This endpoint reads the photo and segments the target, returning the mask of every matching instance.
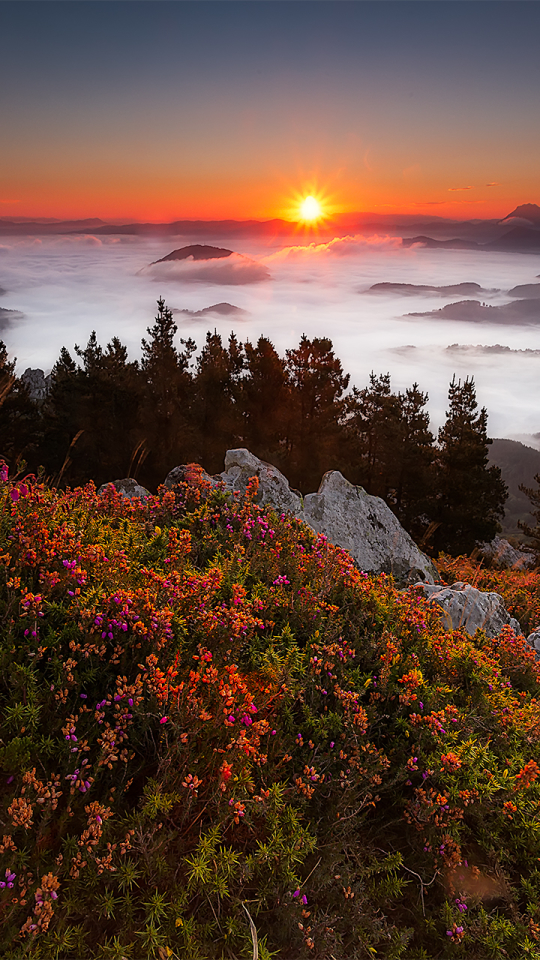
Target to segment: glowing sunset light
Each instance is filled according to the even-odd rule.
[[[303,220],[313,221],[319,219],[322,215],[321,203],[313,196],[309,194],[302,202],[300,206],[300,215]]]

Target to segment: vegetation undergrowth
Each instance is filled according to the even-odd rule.
[[[127,501],[111,487],[100,497],[92,485],[63,492],[30,478],[10,483],[5,467],[0,474],[0,784],[0,953],[11,958],[251,958],[284,958],[540,958],[540,670],[527,643],[507,629],[495,640],[444,629],[437,614],[414,589],[398,592],[391,578],[361,574],[349,556],[292,518],[255,504],[256,482],[237,500],[205,485],[195,466],[183,484],[142,501]]]

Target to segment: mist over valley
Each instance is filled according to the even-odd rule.
[[[268,335],[280,353],[296,346],[301,335],[330,338],[353,384],[364,386],[371,372],[390,372],[394,389],[402,389],[416,381],[429,395],[429,408],[434,428],[444,421],[448,383],[452,376],[474,375],[480,404],[488,407],[490,436],[524,437],[538,433],[540,324],[539,256],[526,253],[481,249],[442,249],[403,244],[403,237],[381,232],[347,233],[343,236],[267,235],[264,223],[257,236],[249,223],[241,236],[237,221],[233,243],[230,223],[221,224],[224,235],[212,234],[213,223],[191,236],[160,237],[108,232],[114,225],[101,224],[93,233],[67,233],[60,222],[40,226],[19,222],[16,236],[3,236],[0,272],[2,336],[21,373],[28,366],[50,371],[62,347],[84,346],[93,329],[102,345],[117,335],[135,359],[140,356],[140,341],[154,317],[157,298],[162,295],[174,313],[179,337],[192,337],[201,349],[208,329],[218,331],[225,340],[233,330],[242,341]],[[490,231],[508,228],[507,224],[490,224]],[[449,227],[434,219],[440,233]],[[478,326],[482,328],[482,345],[478,345]]]

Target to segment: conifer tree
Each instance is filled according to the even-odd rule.
[[[428,395],[420,390],[416,382],[399,395],[401,434],[398,448],[396,452],[397,472],[394,499],[391,505],[403,526],[417,540],[421,539],[429,526],[434,480],[433,465],[435,456],[434,437],[429,428],[430,417],[426,409]]]
[[[488,446],[491,442],[487,435],[487,412],[484,407],[478,412],[474,379],[466,378],[463,384],[454,377],[449,388],[449,408],[444,426],[439,430],[436,469],[436,499],[434,519],[438,525],[433,541],[436,551],[443,550],[455,555],[470,552],[478,542],[491,541],[497,532],[498,521],[503,516],[507,490],[498,467],[488,465]]]
[[[27,386],[15,375],[16,359],[10,361],[5,343],[0,340],[0,456],[4,458],[13,470],[19,461],[24,460],[28,468],[37,469],[33,462],[40,429],[38,407],[30,397]]]
[[[190,361],[196,347],[192,339],[180,340],[183,350],[178,350],[174,343],[177,327],[171,310],[167,307],[163,298],[159,298],[157,315],[153,326],[147,329],[150,339],[143,339],[141,367],[144,379],[144,393],[141,414],[141,447],[148,455],[141,479],[154,487],[161,482],[172,467],[193,458],[194,442],[191,411],[192,381]]]
[[[93,331],[84,350],[75,345],[75,352],[82,361],[82,370],[79,378],[80,390],[79,402],[81,407],[79,427],[83,432],[73,452],[74,466],[78,465],[82,481],[91,476],[97,485],[134,473],[132,455],[138,444],[139,420],[142,386],[138,363],[127,361],[127,349],[115,336],[104,351],[97,342],[96,335]]]
[[[288,436],[288,476],[293,485],[305,493],[316,490],[324,472],[337,466],[340,454],[341,424],[344,411],[343,393],[349,382],[349,376],[343,373],[341,361],[335,356],[332,341],[326,338],[309,339],[303,334],[297,350],[287,350],[287,369],[291,391],[291,397]]]
[[[242,372],[244,367],[244,347],[231,332],[228,347],[224,346],[220,334],[207,332],[206,342],[197,360],[193,389],[194,393],[192,406],[194,427],[196,432],[196,458],[211,474],[223,470],[224,455],[227,449],[244,444],[242,409],[240,401]]]
[[[367,492],[387,500],[391,491],[396,487],[399,469],[398,460],[398,448],[402,437],[401,408],[399,397],[391,392],[390,374],[376,376],[372,371],[369,386],[360,390],[354,387],[346,402],[347,472],[351,481],[364,487]]]
[[[245,343],[246,366],[246,374],[242,382],[241,402],[244,421],[244,443],[255,455],[280,467],[285,467],[286,446],[290,405],[290,390],[285,360],[279,356],[270,340],[261,336],[254,347],[249,341]]]

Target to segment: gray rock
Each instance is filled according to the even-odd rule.
[[[443,612],[443,621],[448,630],[463,627],[472,637],[478,628],[484,630],[487,636],[494,637],[498,635],[503,627],[507,625],[511,626],[517,634],[522,635],[522,630],[518,621],[509,614],[500,595],[494,592],[483,592],[464,582],[457,582],[450,586],[443,586],[420,583],[416,585],[421,587],[429,601],[440,606]]]
[[[536,565],[536,560],[534,552],[526,549],[522,550],[515,548],[505,539],[496,536],[491,542],[482,544],[479,548],[479,555],[496,567],[500,569],[514,569],[518,570],[532,568]]]
[[[256,502],[263,504],[271,504],[277,511],[290,512],[298,516],[302,509],[302,498],[300,494],[290,488],[288,481],[284,475],[274,466],[258,458],[245,448],[227,450],[225,458],[225,470],[220,476],[227,490],[244,492],[250,479],[255,476],[259,479],[259,485]]]
[[[532,633],[528,635],[527,641],[540,655],[540,627],[537,627]]]
[[[126,478],[106,483],[100,486],[98,490],[98,495],[104,494],[108,486],[111,485],[126,498],[131,499],[138,498],[143,499],[151,495],[149,491],[132,478]]]
[[[398,583],[411,583],[418,579],[429,583],[438,578],[438,572],[429,558],[421,552],[387,505],[382,499],[367,494],[364,489],[350,483],[337,471],[330,471],[324,475],[318,492],[305,496],[303,513],[297,514],[316,531],[327,536],[332,543],[345,549],[352,555],[361,569],[367,572],[392,574]]]
[[[179,465],[171,470],[165,479],[164,484],[165,488],[170,489],[174,489],[177,485],[186,481],[186,479],[189,475],[189,465]],[[206,471],[202,470],[201,475],[202,480],[216,487],[220,485],[220,478],[213,477],[206,473]]]
[[[222,482],[226,490],[244,492],[251,477],[257,476],[259,480],[257,502],[271,505],[279,512],[288,512],[307,523],[314,531],[325,535],[330,542],[347,550],[363,571],[370,573],[391,573],[399,584],[411,583],[419,579],[431,583],[439,576],[432,562],[421,552],[383,500],[369,495],[360,487],[353,486],[337,470],[325,474],[317,493],[309,494],[303,500],[300,494],[291,489],[285,476],[275,467],[261,460],[244,448],[227,451],[224,472],[212,480],[215,484]],[[164,483],[170,486],[171,471]]]
[[[43,401],[49,393],[51,377],[44,375],[44,371],[38,368],[37,369],[27,368],[20,378],[21,382],[27,386],[30,396],[32,400]]]

